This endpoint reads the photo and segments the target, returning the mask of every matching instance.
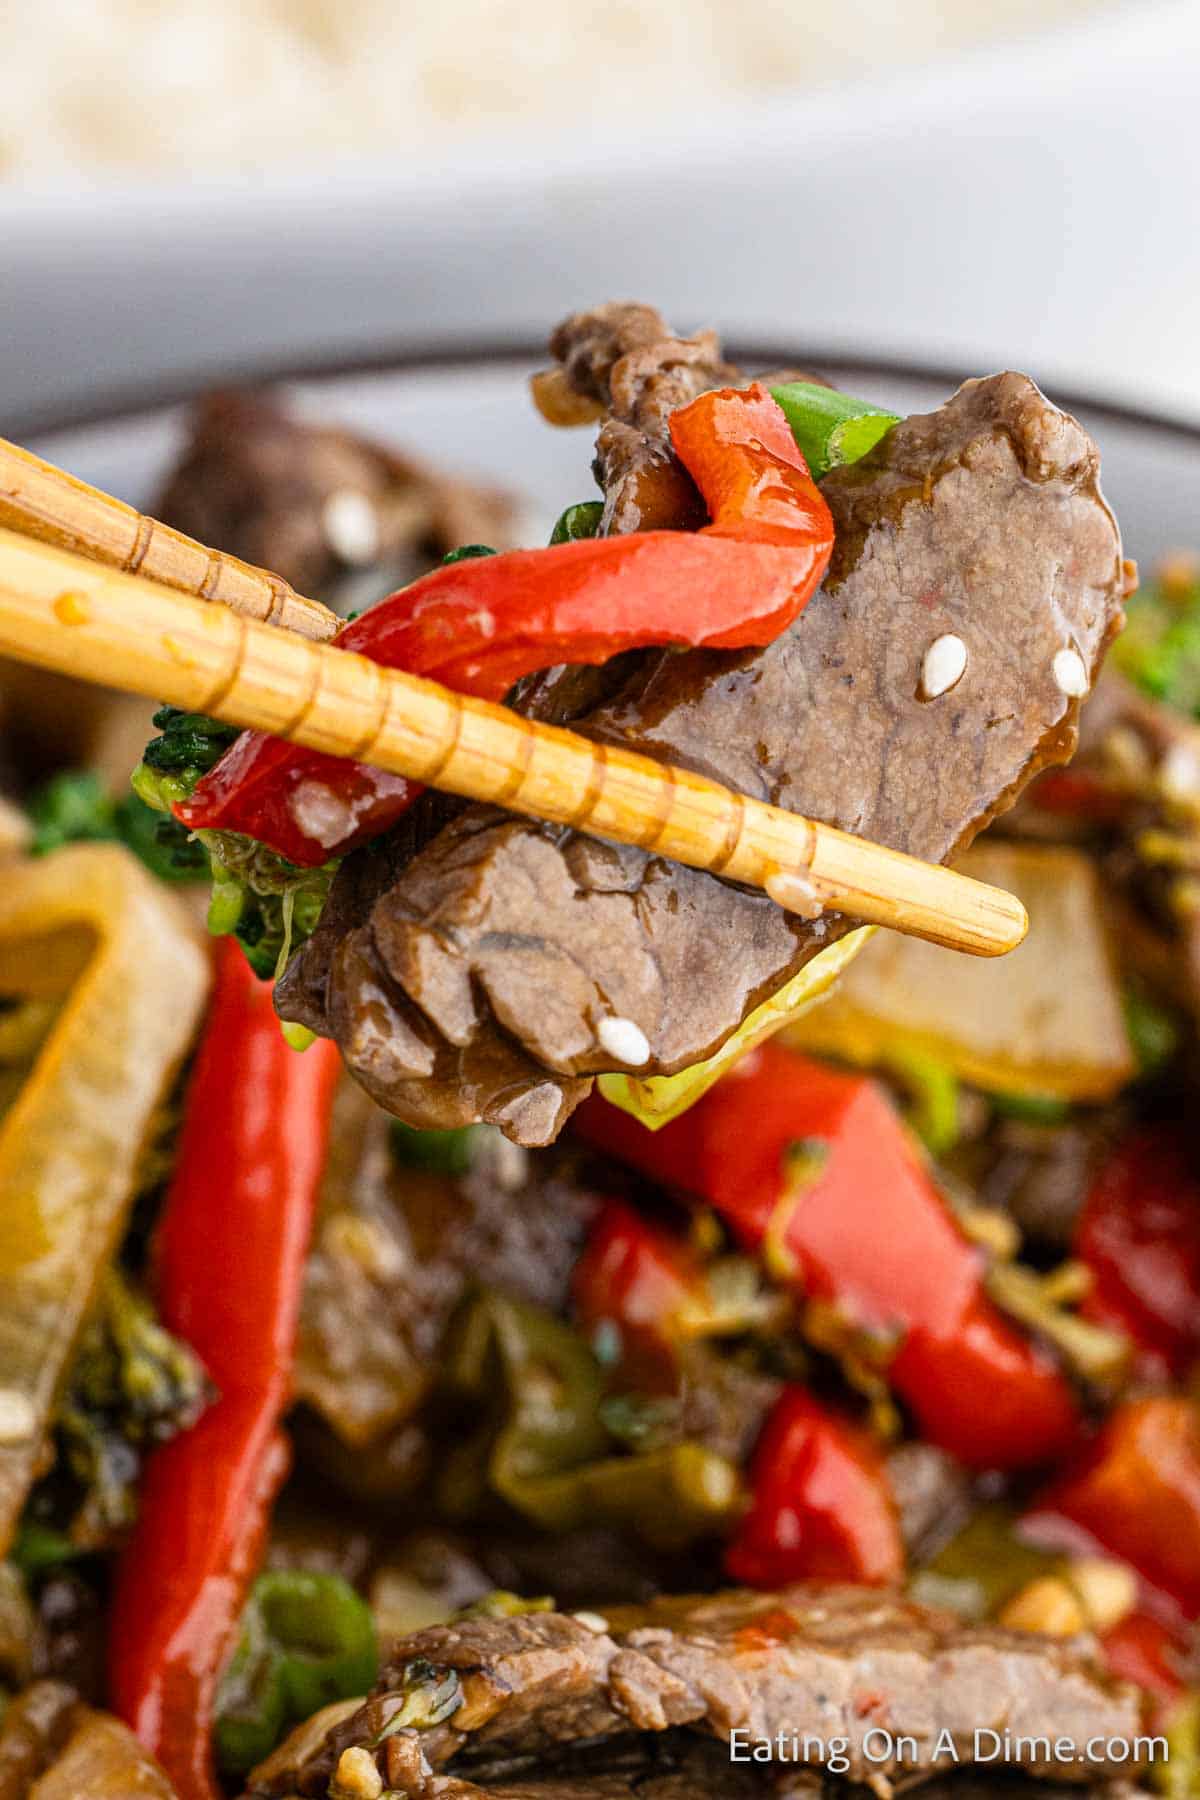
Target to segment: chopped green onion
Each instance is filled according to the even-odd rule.
[[[445,567],[464,560],[470,560],[490,556],[497,554],[496,550],[492,547],[481,544],[469,544],[450,551],[443,557],[441,566]]]
[[[406,1166],[422,1169],[432,1173],[456,1177],[465,1175],[472,1167],[488,1127],[476,1125],[444,1130],[418,1130],[394,1119],[391,1123],[391,1149],[396,1159]]]
[[[770,390],[783,412],[814,477],[819,479],[832,469],[856,461],[867,454],[899,420],[899,416],[870,403],[817,384],[798,382],[775,387]]]
[[[256,1580],[242,1616],[240,1639],[220,1683],[214,1739],[218,1763],[227,1774],[242,1774],[268,1755],[291,1724],[307,1719],[329,1703],[366,1693],[376,1678],[378,1658],[374,1621],[368,1606],[349,1584],[337,1575],[297,1570],[268,1571]]]
[[[1061,1124],[1069,1120],[1071,1109],[1069,1102],[1055,1096],[1034,1094],[1006,1093],[996,1093],[990,1097],[993,1110],[1001,1116],[1032,1124],[1049,1126]]]
[[[603,502],[597,501],[586,501],[568,506],[559,517],[549,540],[551,546],[593,538],[598,534],[604,510]]]

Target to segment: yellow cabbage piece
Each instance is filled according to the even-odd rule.
[[[642,1079],[622,1073],[608,1073],[598,1077],[598,1089],[609,1102],[632,1114],[651,1130],[660,1128],[686,1111],[739,1059],[758,1044],[793,1023],[823,998],[876,929],[870,925],[854,930],[825,949],[804,966],[791,981],[747,1017],[740,1026],[710,1058],[673,1074]]]

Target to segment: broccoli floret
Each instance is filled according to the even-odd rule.
[[[35,793],[27,807],[33,824],[32,854],[44,855],[73,842],[119,842],[125,844],[156,875],[167,881],[196,880],[207,871],[207,858],[178,822],[147,805],[139,795],[131,794],[118,801],[111,796],[98,774],[88,769],[60,772]]]
[[[78,1524],[84,1541],[103,1541],[108,1532],[126,1526],[133,1516],[141,1454],[146,1447],[164,1442],[193,1423],[211,1396],[207,1377],[191,1349],[162,1328],[148,1302],[116,1268],[106,1274],[98,1307],[84,1335],[56,1420],[59,1439],[67,1465],[87,1495]]]

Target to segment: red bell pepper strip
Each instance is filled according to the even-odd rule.
[[[1075,1463],[1043,1493],[1022,1522],[1022,1535],[1052,1548],[1100,1550],[1128,1563],[1148,1586],[1151,1609],[1192,1621],[1200,1617],[1200,1403],[1182,1395],[1163,1395],[1128,1401],[1117,1407]]]
[[[608,1199],[597,1216],[571,1278],[573,1298],[583,1324],[591,1329],[607,1321],[617,1324],[624,1331],[668,1346],[687,1330],[687,1315],[700,1313],[707,1298],[704,1273],[683,1244],[641,1218],[628,1204]]]
[[[195,1348],[219,1389],[219,1397],[193,1428],[152,1453],[143,1477],[138,1522],[117,1568],[110,1642],[110,1687],[115,1708],[163,1765],[182,1800],[217,1800],[209,1742],[218,1677],[233,1645],[246,1589],[257,1563],[272,1499],[286,1471],[289,1453],[278,1422],[287,1402],[303,1272],[316,1194],[324,1162],[338,1057],[333,1045],[320,1041],[301,1057],[284,1043],[272,1005],[271,984],[254,977],[236,943],[221,945],[213,1004],[191,1079],[176,1165],[166,1201],[158,1246],[158,1294],[163,1323]]]
[[[752,1502],[725,1554],[725,1570],[736,1581],[767,1588],[807,1579],[875,1584],[900,1580],[904,1570],[904,1553],[896,1507],[879,1451],[867,1434],[822,1406],[801,1388],[788,1388],[776,1402],[760,1436],[750,1467]]]
[[[1093,1287],[1083,1307],[1086,1317],[1125,1332],[1140,1349],[1140,1373],[1148,1380],[1182,1380],[1200,1359],[1200,1185],[1179,1135],[1166,1128],[1141,1130],[1122,1142],[1099,1171],[1076,1226],[1075,1255],[1093,1271]]]
[[[1095,773],[1086,769],[1054,769],[1039,777],[1029,790],[1030,803],[1039,810],[1058,816],[1079,819],[1095,825],[1116,824],[1129,814],[1129,797],[1104,784]]]
[[[375,607],[339,632],[337,643],[384,665],[437,679],[461,692],[499,702],[521,676],[560,663],[601,663],[626,650],[659,645],[741,649],[768,643],[792,623],[824,575],[833,543],[833,521],[780,409],[765,388],[705,393],[671,417],[672,441],[706,501],[712,522],[697,533],[656,531],[465,560],[440,568]],[[417,783],[254,733],[245,733],[174,811],[189,828],[219,828],[252,836],[301,866],[316,866],[387,828],[422,791]]]
[[[655,1132],[594,1096],[574,1115],[573,1128],[644,1173],[704,1201],[728,1222],[748,1249],[764,1254],[773,1272],[808,1297],[835,1305],[849,1327],[894,1347],[887,1378],[912,1411],[923,1436],[976,1468],[1010,1468],[1045,1463],[1062,1454],[1078,1433],[1078,1412],[1071,1390],[1053,1357],[1003,1316],[984,1291],[981,1258],[957,1225],[897,1114],[877,1084],[766,1044],[741,1062],[682,1116]]]

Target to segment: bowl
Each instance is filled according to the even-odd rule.
[[[563,506],[594,494],[590,470],[592,431],[564,432],[547,428],[528,400],[528,376],[547,359],[534,343],[518,348],[500,342],[449,358],[434,348],[398,357],[386,348],[348,364],[249,371],[255,379],[281,379],[301,408],[400,445],[450,472],[476,476],[517,493],[527,509],[520,536],[530,543],[542,542]],[[1120,519],[1127,552],[1148,562],[1173,548],[1200,544],[1200,428],[1050,385],[1049,396],[1079,417],[1101,446],[1104,490]],[[149,397],[144,390],[92,414],[14,418],[9,434],[71,472],[146,509],[152,508],[160,484],[184,437],[189,392],[185,385]],[[989,368],[926,368],[866,355],[840,357],[811,344],[765,341],[730,345],[730,354],[747,369],[795,366],[819,369],[839,387],[903,413],[933,409],[967,376]]]

